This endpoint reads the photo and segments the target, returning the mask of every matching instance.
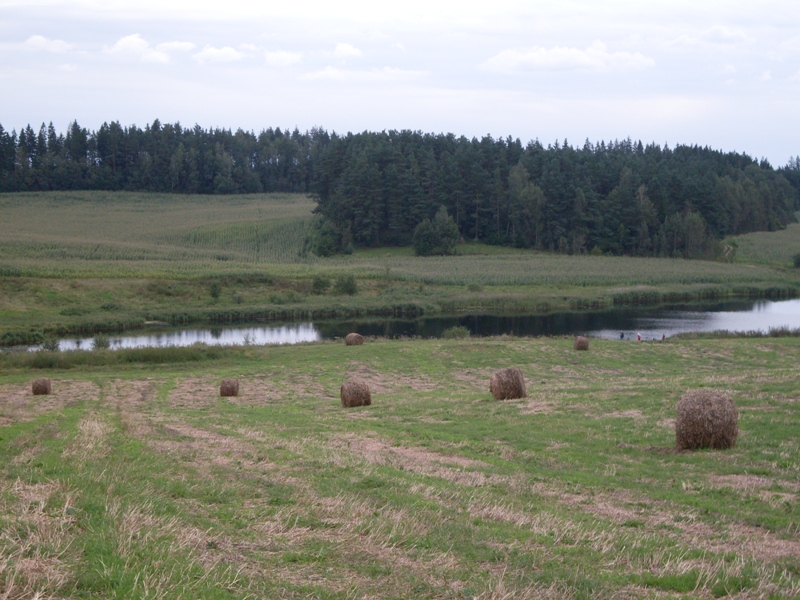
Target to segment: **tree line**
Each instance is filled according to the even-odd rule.
[[[346,251],[354,246],[410,245],[420,223],[433,223],[442,206],[464,240],[573,253],[596,252],[635,255],[695,257],[708,255],[723,236],[786,227],[800,208],[800,156],[779,169],[743,154],[683,144],[672,148],[627,140],[572,146],[566,140],[545,146],[536,139],[523,146],[519,139],[469,138],[402,130],[339,135],[317,128],[304,132],[268,128],[257,134],[240,130],[189,128],[154,121],[143,129],[105,123],[96,131],[89,131],[74,121],[62,135],[52,125],[7,132],[0,124],[0,191],[92,189],[214,194],[296,192],[313,194],[317,201],[318,227],[314,244],[320,255]]]

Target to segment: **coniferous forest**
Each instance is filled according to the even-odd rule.
[[[709,257],[720,250],[717,242],[727,235],[785,228],[800,208],[800,155],[779,169],[741,153],[716,151],[705,147],[680,145],[673,148],[628,140],[572,145],[565,140],[546,145],[534,140],[524,145],[518,139],[468,138],[403,130],[340,135],[317,128],[304,132],[268,128],[257,134],[240,130],[189,128],[157,121],[142,128],[106,122],[95,132],[72,122],[64,135],[50,125],[9,132],[0,125],[0,192],[59,190],[115,190],[207,194],[290,192],[312,194],[318,202],[315,248],[320,255],[348,251],[354,246],[409,245],[421,223],[443,218],[443,206],[464,240],[572,253],[597,252],[644,256]]]

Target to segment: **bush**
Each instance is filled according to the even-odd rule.
[[[426,219],[419,223],[414,231],[413,238],[414,251],[417,256],[446,255],[454,254],[459,237],[458,227],[448,213],[444,206],[440,206],[433,220]]]
[[[354,275],[343,275],[336,278],[334,286],[334,293],[338,295],[357,295],[357,284]]]
[[[800,253],[798,253],[793,256],[793,264],[794,268],[800,269]]]
[[[316,295],[321,295],[325,294],[330,287],[331,283],[327,277],[319,276],[315,276],[312,281],[312,293]]]
[[[469,329],[465,326],[457,325],[459,326],[453,326],[445,330],[444,330],[442,338],[446,339],[461,339],[470,337],[471,333]]]
[[[92,350],[105,350],[110,348],[110,337],[103,335],[98,335],[93,339],[92,346]]]

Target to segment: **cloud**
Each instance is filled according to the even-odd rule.
[[[105,48],[104,51],[109,54],[137,58],[145,62],[168,63],[170,59],[169,55],[165,52],[150,47],[150,44],[137,33],[121,38],[110,48]]]
[[[593,71],[626,70],[649,68],[655,65],[654,60],[639,53],[621,52],[609,52],[604,43],[597,41],[584,50],[574,48],[557,46],[550,48],[535,47],[526,49],[511,49],[502,51],[479,65],[479,68],[486,71],[511,74],[532,70],[576,70]]]
[[[161,43],[156,46],[156,50],[163,52],[187,52],[192,50],[197,46],[193,43],[189,42],[171,41],[173,42],[169,42]]]
[[[715,26],[703,30],[693,35],[684,34],[670,41],[668,45],[679,46],[698,46],[702,45],[706,46],[713,45],[748,45],[755,42],[755,38],[748,35],[743,31],[725,26]]]
[[[238,61],[244,58],[245,54],[231,47],[227,46],[220,48],[207,45],[200,51],[192,56],[199,64],[212,63],[228,63]]]
[[[64,40],[51,40],[40,35],[33,35],[25,41],[24,46],[33,50],[45,51],[55,53],[65,53],[69,51],[73,48],[73,45],[63,41]]]
[[[269,51],[265,53],[265,60],[268,65],[274,67],[286,67],[302,62],[302,54],[288,51]]]
[[[772,75],[770,70],[767,70],[762,73],[761,78],[760,76],[761,81],[768,81],[772,80]]]
[[[338,43],[335,48],[334,53],[334,57],[341,59],[360,57],[363,55],[362,51],[348,43]]]
[[[429,71],[421,71],[405,70],[389,67],[385,67],[381,69],[363,70],[345,70],[330,66],[322,70],[307,74],[302,78],[308,80],[327,80],[340,82],[357,83],[382,83],[406,80],[419,79],[429,76]]]

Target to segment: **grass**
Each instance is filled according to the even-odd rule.
[[[772,232],[757,232],[725,239],[725,243],[736,247],[735,261],[743,263],[767,265],[776,265],[786,267],[792,267],[794,258],[800,251],[800,223],[793,223],[783,230]]]
[[[252,320],[337,317],[363,315],[480,312],[536,312],[600,308],[621,304],[651,304],[732,297],[794,297],[800,286],[800,271],[771,265],[602,256],[570,256],[474,244],[460,244],[457,257],[414,257],[411,248],[358,249],[353,255],[322,259],[305,251],[313,217],[313,200],[302,195],[270,194],[215,197],[107,192],[0,194],[0,344],[36,343],[50,336],[140,328],[149,320],[176,324],[237,322]],[[775,232],[770,239],[783,240],[787,232]]]
[[[660,598],[689,597],[790,598],[800,594],[800,453],[796,378],[799,338],[686,339],[628,344],[595,339],[589,352],[573,352],[571,338],[529,339],[503,337],[459,340],[369,341],[361,347],[319,342],[300,346],[162,349],[137,357],[99,351],[77,353],[97,358],[36,369],[11,355],[0,355],[0,589],[1,597],[140,598]],[[675,453],[673,421],[680,394],[694,388],[712,388],[733,396],[740,412],[740,436],[732,451]],[[487,392],[490,374],[509,365],[521,367],[529,390],[527,399],[497,402]],[[371,407],[342,409],[338,386],[352,375],[368,381],[374,399]],[[29,382],[41,374],[52,378],[53,395],[33,398]],[[220,378],[237,377],[240,397],[219,398]]]

